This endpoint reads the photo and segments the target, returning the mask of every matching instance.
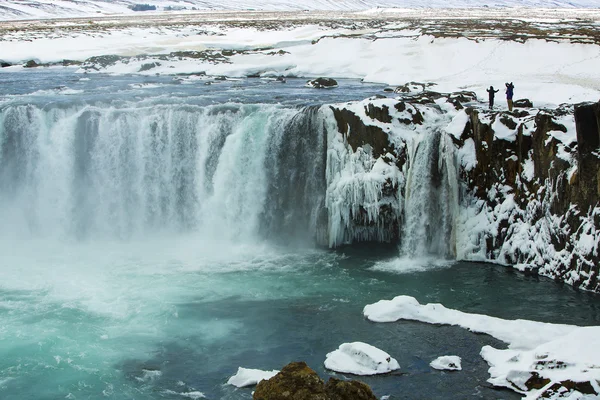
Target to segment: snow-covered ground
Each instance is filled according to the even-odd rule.
[[[84,16],[124,14],[130,14],[134,12],[131,8],[137,4],[145,4],[155,7],[155,12],[166,11],[201,10],[360,10],[383,8],[466,8],[492,7],[496,8],[515,7],[579,8],[596,8],[599,4],[594,0],[483,0],[479,1],[465,0],[313,0],[299,2],[291,0],[223,0],[219,1],[203,0],[82,0],[75,1],[65,0],[32,0],[25,2],[21,0],[3,0],[0,6],[0,20],[17,19],[29,19]]]
[[[415,298],[408,296],[398,296],[391,300],[384,300],[365,306],[363,313],[370,320],[376,322],[392,322],[404,319],[436,324],[456,325],[477,333],[485,333],[507,343],[509,348],[502,350],[488,346],[482,347],[481,356],[489,363],[490,382],[496,386],[506,387],[526,395],[526,399],[550,398],[552,399],[565,398],[571,388],[570,399],[596,398],[600,391],[600,327],[582,327],[538,322],[526,320],[506,320],[485,315],[471,314],[447,308],[440,304],[431,304],[421,305]],[[588,396],[580,392],[584,387],[587,391]]]
[[[524,10],[508,9],[484,11],[480,9],[463,15],[468,19],[459,19],[461,14],[451,10],[426,10],[428,20],[413,21],[416,9],[401,13],[385,10],[356,13],[316,12],[298,13],[205,13],[193,16],[128,18],[0,23],[0,62],[18,65],[0,71],[14,71],[29,60],[39,63],[57,63],[67,60],[83,62],[91,57],[110,55],[120,56],[109,62],[92,60],[81,65],[80,72],[103,72],[115,74],[206,74],[210,76],[316,77],[351,78],[393,85],[414,81],[435,83],[434,91],[450,92],[460,89],[472,90],[484,96],[489,84],[501,88],[506,81],[514,81],[516,98],[528,97],[537,105],[569,103],[600,99],[600,37],[594,33],[600,28],[600,10]]]

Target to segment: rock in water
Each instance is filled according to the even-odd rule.
[[[377,399],[372,392],[369,386],[362,382],[354,380],[350,381],[344,381],[334,378],[330,378],[326,384],[325,389],[329,399],[334,400],[375,400]]]
[[[326,385],[315,371],[308,367],[306,363],[302,362],[292,362],[284,367],[277,375],[270,379],[261,381],[256,388],[253,397],[254,400],[370,400],[377,400],[377,398],[372,392],[369,386],[359,381],[342,381],[331,377]]]
[[[330,88],[337,87],[338,85],[337,81],[335,80],[336,79],[319,77],[319,78],[307,81],[307,82],[306,86],[314,88]]]
[[[305,362],[292,362],[284,367],[281,371],[271,379],[261,381],[257,386],[253,396],[253,400],[287,400],[291,399],[298,400],[327,400],[330,398],[326,395],[324,382],[320,378],[315,371],[308,367]]]

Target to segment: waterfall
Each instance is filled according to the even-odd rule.
[[[266,239],[281,243],[319,244],[335,247],[360,241],[400,242],[402,254],[416,257],[426,255],[454,256],[454,219],[458,202],[456,166],[452,144],[448,136],[436,131],[408,145],[407,167],[400,171],[392,153],[376,159],[368,143],[354,151],[340,133],[329,107],[287,108],[275,105],[224,104],[211,106],[161,104],[150,106],[134,103],[118,107],[107,104],[50,104],[46,106],[10,105],[0,111],[0,237],[52,237],[82,239],[143,237],[160,234],[190,233],[226,241]]]
[[[325,139],[317,108],[301,110],[273,105],[249,105],[229,104],[203,107],[167,104],[150,106],[134,105],[117,108],[107,104],[83,105],[10,105],[0,110],[0,202],[1,236],[84,238],[125,238],[162,233],[180,233],[193,232],[231,240],[250,240],[267,232],[311,238],[318,236],[318,217],[323,211],[325,156]]]
[[[455,219],[458,208],[458,185],[457,168],[454,153],[454,147],[449,136],[438,132],[434,132],[419,142],[413,144],[409,159],[404,210],[404,222],[401,238],[401,254],[410,257],[435,256],[454,257],[456,253],[455,244]]]

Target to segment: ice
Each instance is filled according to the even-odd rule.
[[[366,375],[385,374],[400,368],[398,362],[387,353],[371,345],[361,342],[354,342],[341,344],[338,349],[330,353],[328,353],[324,364],[326,368],[338,372],[359,375]]]
[[[411,81],[437,83],[436,91],[451,92],[459,88],[467,88],[483,96],[491,82],[500,87],[507,78],[516,83],[515,98],[529,98],[536,106],[545,107],[568,102],[573,103],[600,98],[600,70],[596,67],[600,54],[598,45],[530,39],[524,43],[488,38],[476,41],[463,38],[434,38],[394,22],[383,28],[361,27],[358,35],[351,16],[338,27],[325,27],[309,21],[295,28],[279,27],[268,29],[217,26],[213,23],[198,21],[171,29],[156,27],[108,27],[104,30],[71,31],[68,26],[55,28],[50,36],[45,30],[33,35],[30,29],[5,33],[6,40],[0,41],[0,53],[4,62],[23,63],[33,59],[43,62],[59,62],[65,59],[82,61],[90,57],[111,54],[124,56],[161,55],[184,50],[244,50],[218,61],[200,58],[188,58],[138,57],[89,71],[117,74],[170,75],[202,72],[214,76],[244,77],[248,75],[351,78],[392,85],[404,84]],[[447,127],[455,136],[465,115],[460,113],[455,124]],[[513,132],[499,129],[498,136],[510,138]],[[506,103],[498,98],[498,109],[506,109]],[[141,66],[156,62],[155,68],[146,69]],[[293,15],[284,14],[280,17],[294,19]],[[519,11],[507,11],[519,17]],[[372,41],[373,35],[382,36]],[[438,17],[446,12],[439,10]]]
[[[428,304],[422,305],[412,296],[398,296],[391,300],[384,300],[365,306],[363,313],[370,320],[376,322],[393,322],[401,319],[414,320],[434,324],[442,324],[457,325],[474,332],[488,334],[508,344],[508,349],[503,350],[484,345],[480,354],[490,366],[490,383],[508,388],[527,395],[529,399],[534,399],[553,384],[567,381],[580,382],[589,382],[600,393],[596,383],[600,378],[600,326],[580,327],[572,325],[554,324],[525,320],[509,320],[478,314],[471,314],[447,308],[440,304]],[[534,374],[550,381],[542,389],[529,389],[525,384]]]
[[[257,369],[250,369],[239,367],[237,373],[228,379],[227,384],[234,385],[232,386],[241,387],[252,386],[258,384],[262,380],[267,380],[271,378],[280,372],[277,370],[266,371]]]
[[[461,363],[461,358],[457,356],[440,356],[431,362],[430,365],[432,368],[440,370],[462,370]]]

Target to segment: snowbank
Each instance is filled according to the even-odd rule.
[[[488,346],[483,347],[481,355],[490,366],[489,372],[491,377],[488,381],[496,386],[503,386],[527,395],[527,399],[536,399],[543,394],[548,398],[555,398],[568,392],[575,397],[584,394],[600,395],[600,327],[581,327],[569,325],[553,324],[524,320],[506,320],[484,315],[465,313],[457,310],[449,309],[440,304],[431,304],[421,305],[415,298],[408,296],[398,296],[391,300],[384,300],[365,306],[363,313],[370,320],[376,322],[391,322],[405,319],[437,324],[457,325],[474,332],[488,334],[508,344],[508,349],[501,350]]]
[[[354,342],[341,344],[338,349],[332,352],[327,354],[324,364],[326,368],[338,372],[359,375],[366,375],[385,374],[400,368],[398,362],[387,353],[371,345],[361,342]]]
[[[252,386],[257,384],[262,380],[267,380],[271,378],[280,372],[277,370],[267,371],[255,369],[250,369],[239,367],[237,373],[229,378],[230,379],[226,383],[235,386],[239,388],[241,387]]]

